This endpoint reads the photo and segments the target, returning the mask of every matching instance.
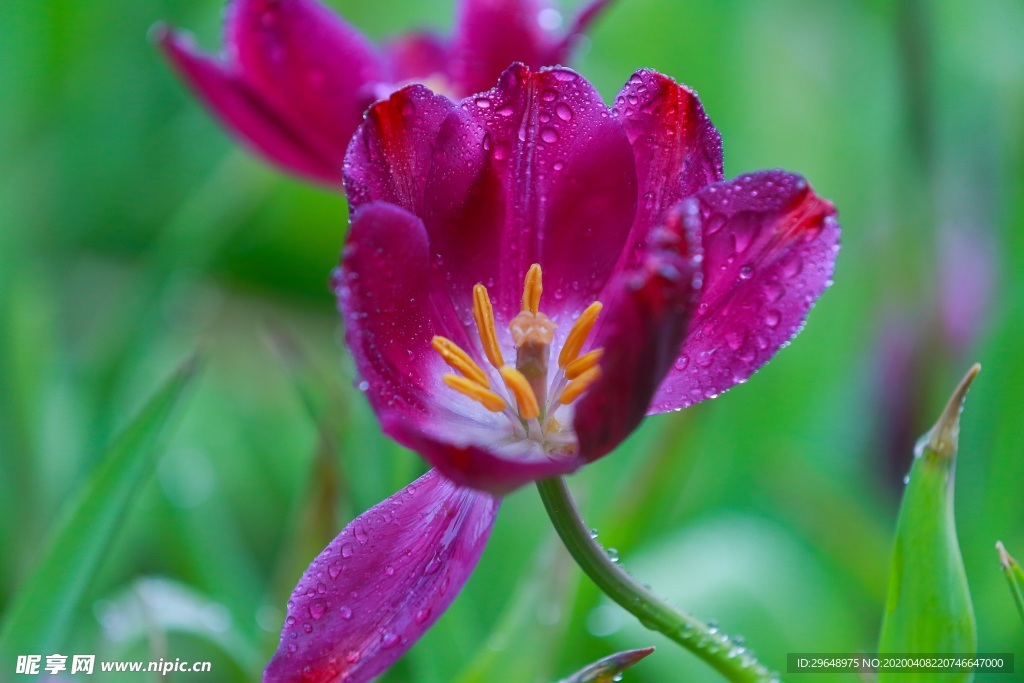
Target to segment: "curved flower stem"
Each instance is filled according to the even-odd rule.
[[[568,551],[583,570],[605,594],[636,617],[647,628],[661,633],[689,650],[734,683],[755,683],[778,682],[778,677],[755,659],[748,651],[715,628],[675,608],[638,583],[611,559],[601,545],[596,542],[582,519],[563,478],[550,478],[536,483],[549,517]]]

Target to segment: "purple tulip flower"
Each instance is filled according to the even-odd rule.
[[[329,9],[314,0],[233,0],[228,8],[224,36],[225,52],[218,60],[197,52],[190,39],[161,26],[156,38],[181,77],[229,131],[270,162],[288,172],[340,189],[342,182],[342,164],[348,142],[369,105],[407,83],[418,80],[457,98],[488,89],[511,63],[520,61],[534,67],[564,63],[578,39],[610,0],[593,0],[579,13],[566,32],[560,31],[561,15],[544,0],[463,0],[458,15],[455,35],[449,40],[425,32],[404,35],[379,48]]]
[[[744,381],[798,332],[811,305],[829,284],[840,237],[833,204],[816,196],[803,178],[776,169],[723,181],[720,137],[692,91],[651,70],[635,73],[609,109],[588,81],[567,68],[532,71],[518,63],[502,74],[498,87],[455,103],[421,86],[409,86],[373,106],[350,145],[345,164],[346,189],[353,212],[348,240],[334,284],[363,386],[385,433],[424,456],[436,469],[352,522],[309,567],[292,596],[279,650],[267,668],[265,681],[366,681],[387,668],[423,634],[453,600],[481,555],[502,495],[532,480],[569,473],[609,452],[649,414],[682,409]]]

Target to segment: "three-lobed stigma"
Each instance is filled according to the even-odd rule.
[[[604,350],[598,348],[581,354],[602,307],[600,301],[590,304],[573,324],[557,357],[558,369],[551,375],[548,365],[556,324],[540,310],[542,272],[539,264],[533,264],[525,275],[521,311],[508,324],[515,347],[515,366],[507,364],[498,341],[492,304],[486,287],[482,284],[475,285],[473,291],[473,314],[484,354],[502,382],[492,385],[491,376],[463,349],[449,339],[438,335],[433,338],[432,346],[455,373],[445,373],[443,380],[448,387],[476,401],[492,412],[505,414],[510,420],[516,438],[530,438],[554,449],[566,447],[564,439],[558,439],[563,427],[553,415],[560,407],[572,405],[601,375],[600,362]]]

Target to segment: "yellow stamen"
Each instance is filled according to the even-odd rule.
[[[588,389],[590,385],[600,377],[600,367],[594,366],[580,375],[566,387],[562,394],[559,398],[559,402],[564,405],[569,405]]]
[[[524,285],[524,291],[522,301],[522,311],[529,311],[534,314],[538,313],[541,294],[542,292],[542,274],[540,264],[534,263],[529,269],[526,275]]]
[[[505,364],[498,344],[492,305],[486,287],[479,283],[474,286],[473,293],[473,313],[479,332],[484,352],[491,364],[496,368],[500,368]]]
[[[583,311],[571,329],[559,355],[559,366],[564,368],[578,357],[581,350],[595,323],[602,306],[600,302],[595,301]]]
[[[530,420],[539,417],[540,413],[538,402],[534,392],[527,378],[518,370],[510,366],[503,366],[499,371],[511,393],[515,396],[521,419]]]
[[[446,373],[443,377],[444,383],[451,388],[480,403],[488,410],[492,412],[502,412],[506,407],[506,402],[496,393],[468,378]]]
[[[487,375],[464,350],[451,340],[441,336],[434,336],[431,343],[433,347],[450,367],[459,372],[467,378],[485,387],[490,387]]]
[[[564,372],[567,379],[574,380],[590,369],[596,366],[603,354],[603,349],[598,348],[591,351],[577,358],[565,366]]]

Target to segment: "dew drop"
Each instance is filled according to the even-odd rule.
[[[341,554],[343,558],[347,558],[351,557],[354,553],[354,549],[352,545],[347,543],[341,546]]]
[[[682,354],[675,362],[674,368],[678,371],[682,371],[686,369],[689,364],[689,358],[686,354]]]
[[[324,602],[318,599],[312,602],[309,606],[308,611],[313,620],[318,620],[323,616],[326,611],[326,606]]]
[[[335,562],[328,566],[328,572],[331,578],[336,580],[341,571],[342,567],[340,562]]]
[[[766,299],[769,303],[773,303],[781,299],[785,292],[785,288],[779,283],[766,283],[763,289]]]
[[[753,269],[751,265],[747,264],[747,265],[742,266],[739,272],[739,278],[742,280],[748,280],[752,277]]]
[[[563,103],[558,103],[555,110],[557,116],[561,119],[565,121],[570,121],[573,117],[573,111],[567,104]]]
[[[356,524],[354,531],[354,535],[359,544],[363,544],[367,541],[368,537],[365,529],[361,524]]]
[[[382,648],[389,649],[397,645],[399,641],[399,637],[394,633],[390,632],[386,632],[382,634],[381,642]]]
[[[418,611],[417,612],[414,617],[416,623],[421,624],[425,622],[430,617],[431,613],[430,608],[425,608]]]
[[[771,310],[766,313],[765,319],[765,323],[768,327],[773,328],[777,327],[781,320],[781,315],[779,311]]]
[[[348,664],[354,664],[360,661],[361,655],[358,651],[353,650],[348,652],[345,659]]]
[[[347,620],[351,618],[352,614],[352,610],[347,606],[343,606],[338,609],[339,616],[343,619]]]
[[[793,278],[801,272],[803,264],[801,256],[797,253],[791,252],[780,262],[780,273],[783,278]]]
[[[485,109],[489,109],[491,106],[491,101],[484,97],[480,97],[475,100],[475,103],[478,108]]]
[[[559,137],[557,132],[554,128],[548,127],[544,127],[541,132],[541,139],[545,142],[550,143],[554,143],[558,141]]]
[[[702,351],[697,355],[696,362],[699,367],[707,367],[711,365],[713,361],[716,349],[711,349]]]

